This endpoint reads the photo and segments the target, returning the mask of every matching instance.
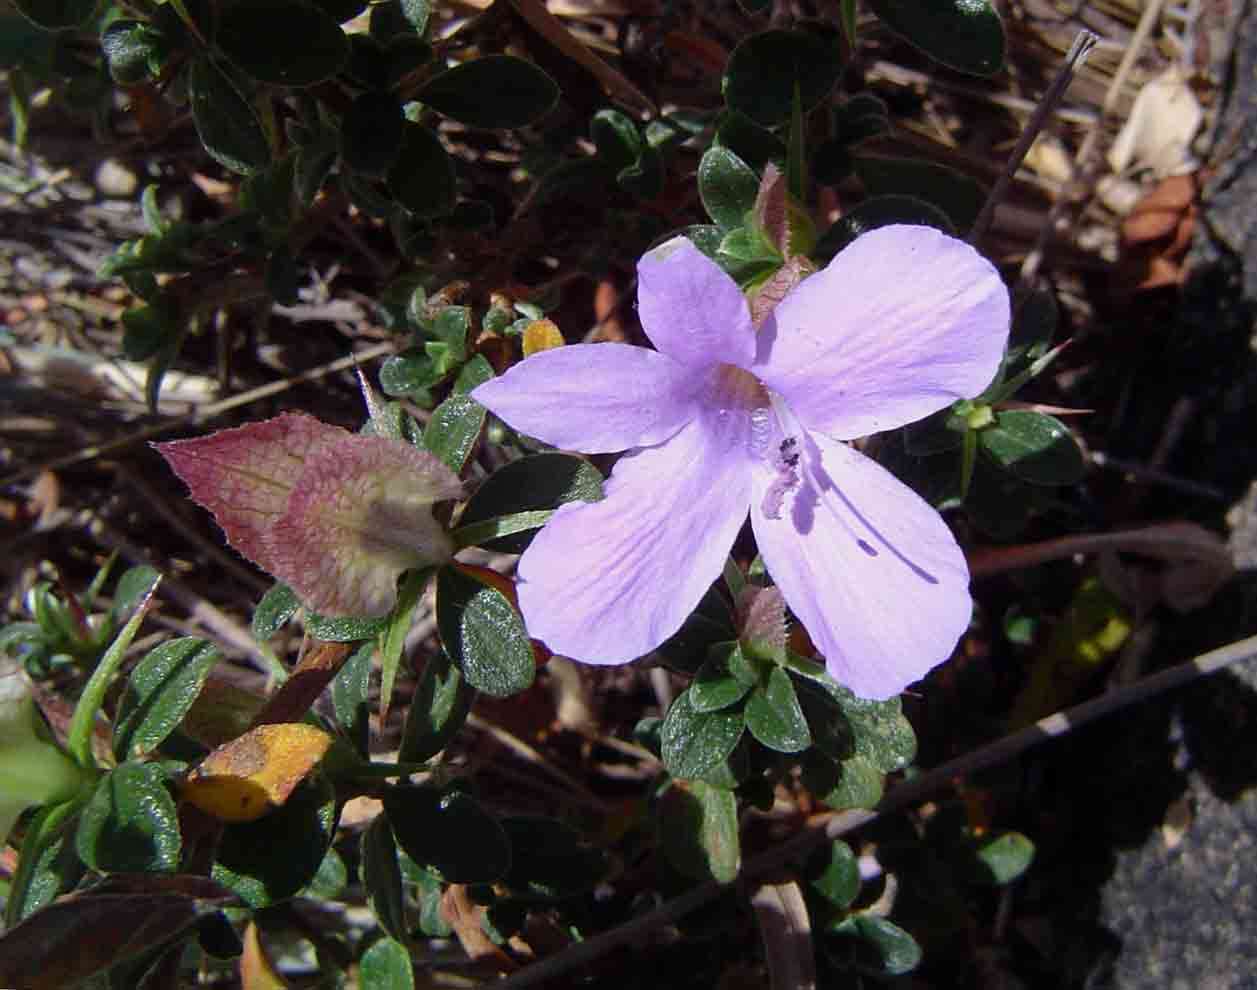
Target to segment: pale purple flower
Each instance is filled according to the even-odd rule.
[[[884,469],[842,441],[911,423],[990,384],[1005,349],[1010,317],[1008,293],[995,269],[967,244],[927,227],[889,226],[867,233],[791,291],[756,331],[746,299],[732,279],[682,237],[643,256],[639,266],[638,313],[655,350],[613,343],[568,346],[538,353],[474,391],[473,396],[517,430],[558,447],[593,453],[629,451],[615,466],[601,502],[563,504],[518,562],[519,603],[530,633],[557,653],[594,664],[618,664],[646,654],[676,632],[715,579],[749,511],[756,542],[773,579],[839,682],[866,699],[892,697],[949,656],[971,617],[967,562],[939,513]]]

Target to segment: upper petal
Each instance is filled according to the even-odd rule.
[[[615,343],[569,345],[539,352],[473,390],[470,395],[518,431],[558,447],[592,453],[614,452],[661,442],[673,434],[695,414],[695,384],[692,374],[682,365],[663,354],[645,348]]]
[[[269,532],[286,509],[291,489],[308,459],[330,445],[353,435],[348,431],[299,413],[286,413],[272,419],[216,432],[203,437],[153,444],[178,476],[188,485],[192,499],[209,510],[224,531],[231,546],[265,570],[275,573],[270,551]]]
[[[678,236],[644,255],[638,263],[638,309],[643,328],[657,349],[697,372],[718,363],[726,363],[747,368],[755,356],[755,336],[747,300],[733,279],[684,237]]]
[[[771,388],[785,397],[805,426],[845,440],[915,422],[958,399],[975,396],[992,381],[1004,353],[1010,322],[1009,294],[994,266],[967,244],[926,226],[892,225],[866,233],[840,252],[826,268],[803,281],[776,309],[761,329],[755,373]]]
[[[309,459],[293,488],[286,512],[271,530],[273,573],[290,585],[304,604],[328,616],[377,616],[389,613],[396,601],[396,580],[403,570],[447,561],[455,550],[449,536],[432,515],[432,503],[461,496],[463,487],[455,474],[436,457],[401,440],[375,436],[350,435]]]
[[[632,452],[617,463],[606,486],[606,497],[597,503],[568,503],[560,508],[533,541],[519,561],[519,603],[531,637],[542,640],[552,651],[584,662],[600,664],[624,663],[650,652],[678,630],[717,576],[745,518],[750,494],[750,470],[743,445],[728,445],[729,438],[699,417],[662,445]]]
[[[778,519],[767,518],[761,502],[774,477],[766,470],[757,470],[751,517],[757,543],[768,570],[827,662],[829,674],[863,698],[884,699],[895,695],[949,657],[971,617],[967,564],[952,534],[937,512],[882,467],[849,447],[818,434],[802,436],[803,479],[791,503]]]

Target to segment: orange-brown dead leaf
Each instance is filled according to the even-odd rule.
[[[288,985],[274,968],[261,943],[256,923],[250,921],[246,928],[239,965],[242,990],[287,990]]]
[[[489,963],[501,973],[515,972],[519,964],[491,941],[482,928],[481,920],[486,908],[472,902],[468,894],[466,885],[452,883],[442,895],[440,909],[441,915],[454,932],[464,950],[473,961]]]
[[[232,822],[252,821],[284,804],[291,792],[322,759],[333,738],[322,730],[300,723],[262,725],[217,748],[186,779],[180,787],[180,797],[221,821]]]

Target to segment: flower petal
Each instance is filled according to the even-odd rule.
[[[646,348],[614,343],[565,346],[539,352],[475,389],[470,395],[515,429],[557,447],[591,453],[619,452],[633,447],[653,445],[669,438],[696,413],[692,373],[671,358]]]
[[[995,268],[968,244],[928,227],[896,225],[868,232],[838,254],[824,270],[804,280],[776,309],[759,332],[760,351],[753,371],[770,388],[784,396],[804,426],[840,439],[849,439],[911,423],[957,400],[979,394],[994,377],[1006,346],[1010,318],[1009,294]]]
[[[757,469],[751,516],[757,543],[768,570],[826,660],[830,675],[863,698],[884,699],[895,695],[949,657],[971,616],[967,563],[950,530],[936,511],[878,464],[849,447],[816,433],[802,438],[804,477],[787,510],[775,519],[764,516],[761,499],[776,477],[765,469]]]
[[[192,499],[210,511],[224,531],[231,546],[265,570],[275,572],[269,549],[268,532],[286,510],[291,489],[308,459],[331,444],[352,436],[348,431],[299,413],[286,413],[272,419],[222,431],[197,438],[153,444],[177,475],[188,485]]]
[[[719,362],[747,368],[755,356],[755,336],[747,300],[733,279],[685,238],[678,236],[644,255],[638,263],[638,309],[643,328],[657,349],[694,371],[702,371]]]
[[[396,601],[396,580],[403,570],[449,560],[455,547],[444,529],[432,516],[431,503],[460,496],[463,488],[456,475],[435,457],[403,441],[382,437],[352,435],[311,457],[293,488],[286,513],[277,521],[269,542],[274,574],[289,584],[306,605],[327,616],[377,616],[389,613]]]
[[[561,507],[537,536],[519,561],[519,603],[531,637],[542,640],[550,650],[586,663],[622,664],[652,651],[677,630],[721,571],[725,558],[745,518],[750,494],[750,472],[744,446],[727,444],[728,438],[700,417],[663,444],[633,452],[619,461],[606,485],[606,497],[597,503],[569,503]]]

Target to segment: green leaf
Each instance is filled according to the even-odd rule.
[[[769,30],[750,37],[739,44],[730,55],[723,79],[723,91],[727,104],[760,125],[773,126],[788,121],[797,88],[804,112],[810,111],[828,97],[843,68],[835,39],[808,31]]]
[[[447,375],[445,369],[438,367],[429,354],[421,348],[410,348],[390,357],[382,364],[379,377],[381,388],[389,397],[409,397],[418,399],[426,395],[428,389],[442,381]]]
[[[864,757],[882,774],[904,769],[916,755],[916,738],[911,726],[903,715],[901,702],[898,697],[882,701],[874,701],[856,698],[849,690],[835,685],[828,688],[839,702],[852,730],[855,754]]]
[[[170,306],[160,299],[154,303],[130,308],[123,313],[122,322],[124,327],[123,344],[124,356],[133,361],[147,361],[157,355],[173,336],[178,333],[178,325]]]
[[[728,646],[717,646],[709,653],[708,658],[699,669],[689,689],[691,708],[698,714],[714,711],[729,707],[747,694],[754,681],[741,674],[750,668],[742,656],[740,646],[736,642]],[[733,654],[737,655],[735,660],[731,659]]]
[[[413,968],[410,956],[403,944],[394,938],[385,936],[370,946],[360,959],[358,969],[360,985],[375,990],[411,990],[415,987]]]
[[[484,356],[479,354],[473,354],[460,370],[453,387],[453,393],[458,394],[468,394],[480,385],[495,377],[492,366]]]
[[[386,712],[390,704],[395,680],[407,635],[413,623],[414,612],[431,573],[430,569],[408,571],[402,582],[396,604],[387,618],[387,625],[379,640],[381,663],[380,712]]]
[[[324,81],[339,72],[349,58],[349,42],[336,20],[319,8],[303,0],[233,0],[220,11],[216,39],[219,47],[232,62],[258,81],[278,86],[305,87]]]
[[[20,12],[38,26],[50,31],[75,27],[85,22],[94,12],[97,5],[96,0],[14,0],[14,4]]]
[[[315,638],[330,642],[355,642],[368,639],[373,639],[382,633],[387,627],[388,617],[326,617],[314,612],[307,610],[304,623],[306,632]]]
[[[369,683],[376,643],[369,641],[358,648],[338,672],[331,684],[333,710],[336,723],[361,756],[367,757],[370,731],[368,705]]]
[[[975,881],[985,884],[999,886],[1013,882],[1028,870],[1035,856],[1035,847],[1032,841],[1019,832],[1004,832],[997,834],[988,834],[975,841],[973,853],[974,857],[969,873]]]
[[[927,161],[867,155],[858,155],[854,160],[855,170],[870,196],[905,195],[924,200],[943,211],[958,232],[966,232],[972,227],[989,193],[980,183],[970,177],[945,166]]]
[[[348,167],[376,178],[384,177],[396,159],[401,145],[405,121],[399,99],[393,93],[365,92],[357,97],[345,113],[341,125],[339,146],[342,159]]]
[[[756,264],[770,265],[775,268],[781,265],[782,258],[779,252],[771,245],[766,242],[759,232],[748,226],[729,231],[723,238],[718,249],[718,255],[740,264]]]
[[[487,416],[487,410],[468,395],[452,395],[435,409],[424,430],[423,439],[424,447],[437,457],[456,473],[461,473],[476,445]]]
[[[458,667],[454,665],[444,651],[439,651],[428,659],[408,708],[398,759],[405,763],[417,763],[428,759],[443,749],[463,725],[470,710],[474,695]]]
[[[306,779],[292,792],[283,806],[255,821],[228,825],[223,830],[211,872],[212,878],[231,890],[252,908],[259,909],[289,898],[304,888],[318,871],[335,831],[336,799],[330,784],[321,775]]]
[[[266,641],[289,621],[301,606],[295,594],[289,586],[281,582],[276,582],[263,596],[254,610],[251,625],[252,636],[259,641]]]
[[[150,652],[132,670],[116,716],[113,741],[114,755],[120,761],[143,757],[154,752],[164,739],[177,727],[195,702],[212,668],[222,656],[216,646],[198,638],[186,637],[165,642]]]
[[[868,0],[869,6],[881,21],[911,44],[945,66],[973,75],[993,76],[1002,70],[1004,62],[1005,40],[1001,20],[989,0]]]
[[[1010,410],[996,413],[995,425],[977,432],[982,450],[999,466],[1024,481],[1040,485],[1063,485],[1076,483],[1085,473],[1085,459],[1070,430],[1053,416],[1028,410]]]
[[[387,178],[389,189],[403,207],[418,218],[433,218],[449,212],[454,204],[456,192],[456,179],[453,161],[434,132],[419,124],[408,122],[404,125],[400,149]]]
[[[524,690],[534,682],[536,662],[531,642],[518,612],[502,592],[450,565],[438,570],[436,594],[436,612],[437,624],[443,646],[471,686],[493,697],[508,697]]]
[[[7,891],[4,915],[6,928],[11,928],[23,919],[49,904],[59,895],[75,887],[85,870],[71,840],[71,827],[76,824],[76,816],[81,804],[80,798],[46,806],[36,811],[26,827],[18,859],[18,866]]]
[[[742,227],[749,212],[754,207],[759,185],[759,178],[737,155],[725,148],[713,147],[703,154],[698,170],[698,181],[700,197],[708,214],[724,232]]]
[[[818,800],[837,811],[855,808],[874,808],[881,799],[883,792],[883,774],[863,756],[856,756],[839,763],[817,751],[811,751],[804,756],[802,780],[804,784]]]
[[[594,502],[602,499],[602,475],[585,459],[563,453],[549,452],[524,457],[504,465],[486,479],[468,501],[459,520],[460,529],[484,523],[496,518],[529,511],[549,510],[572,501]],[[486,549],[509,553],[523,553],[535,534],[534,530],[486,540],[477,544]]]
[[[93,768],[97,765],[91,742],[97,715],[102,706],[110,684],[123,663],[128,649],[139,629],[156,585],[155,581],[139,603],[134,614],[115,636],[97,663],[75,706],[66,736],[66,749],[79,765],[86,768]]]
[[[661,755],[667,769],[673,776],[692,780],[700,778],[723,763],[733,751],[742,735],[744,724],[743,711],[696,712],[693,707],[691,693],[688,688],[675,699],[665,718],[661,731]]]
[[[555,819],[529,816],[504,818],[501,823],[515,852],[510,869],[502,883],[509,888],[513,897],[529,900],[554,900],[574,896],[592,890],[602,878],[607,868],[606,858],[599,850],[584,844],[578,831]]]
[[[121,622],[129,618],[133,612],[144,600],[160,578],[156,569],[147,565],[139,565],[126,570],[119,579],[114,591],[114,599],[110,612],[113,623]]]
[[[736,878],[740,863],[740,851],[736,796],[733,792],[695,780],[684,787],[675,785],[666,793],[660,803],[659,831],[663,850],[669,861],[679,872],[695,879],[729,883]]]
[[[416,93],[416,99],[442,114],[472,127],[491,129],[523,127],[538,121],[553,109],[559,97],[559,87],[546,73],[532,63],[510,55],[488,55],[456,66],[432,78]]]
[[[384,807],[398,844],[416,864],[437,869],[446,881],[454,883],[493,883],[505,875],[511,864],[511,846],[503,827],[471,797],[460,791],[441,792],[433,787],[393,787],[383,794]]]
[[[361,841],[361,878],[368,901],[382,928],[390,935],[403,940],[409,937],[402,886],[402,877],[395,840],[387,818],[379,814],[364,832]]]
[[[895,224],[908,224],[934,227],[952,236],[956,235],[956,229],[942,210],[921,199],[912,196],[894,194],[870,197],[846,213],[827,230],[817,244],[814,255],[818,262],[826,262],[861,235],[877,228]]]
[[[431,0],[401,0],[400,5],[403,16],[417,34],[423,34],[431,14],[432,5]]]
[[[662,193],[664,182],[664,168],[662,156],[655,148],[648,146],[643,149],[641,157],[633,164],[622,169],[617,174],[617,184],[639,199],[652,200]]]
[[[641,135],[634,121],[619,110],[603,109],[594,114],[590,126],[590,135],[597,149],[598,158],[607,164],[610,169],[616,172],[633,165],[640,158],[644,145]]]
[[[271,160],[271,149],[261,125],[253,109],[208,57],[198,57],[191,62],[187,76],[188,96],[196,129],[202,144],[213,159],[225,168],[243,175],[250,175],[267,167]]]
[[[81,860],[90,868],[104,872],[172,872],[178,867],[181,840],[175,803],[166,785],[165,770],[159,764],[144,764],[127,761],[101,779],[81,815],[76,836],[76,849]]]
[[[341,899],[348,881],[348,869],[344,861],[335,848],[329,848],[310,882],[303,890],[303,895],[313,899],[325,901]]]
[[[764,687],[757,687],[751,694],[745,707],[745,726],[759,742],[773,750],[789,753],[800,752],[811,744],[811,734],[789,675],[780,667],[774,666]]]
[[[159,73],[167,54],[166,40],[160,31],[141,21],[127,20],[117,20],[110,23],[101,36],[100,45],[114,82],[124,85],[135,85]]]
[[[885,918],[862,913],[849,916],[830,929],[830,934],[858,940],[853,965],[859,970],[875,977],[897,976],[910,972],[918,966],[922,957],[921,949],[909,934]]]
[[[820,850],[808,861],[809,884],[812,890],[831,904],[839,908],[845,908],[854,902],[860,891],[861,877],[857,857],[850,847],[842,840],[836,840]]]
[[[854,755],[854,741],[852,732],[845,713],[838,701],[827,691],[803,678],[796,678],[795,687],[800,706],[808,723],[814,747],[832,759],[841,760]]]
[[[756,172],[762,171],[770,161],[781,166],[787,161],[788,150],[784,141],[771,131],[755,123],[742,113],[728,108],[721,113],[713,139],[713,146],[725,148],[734,154]]]

